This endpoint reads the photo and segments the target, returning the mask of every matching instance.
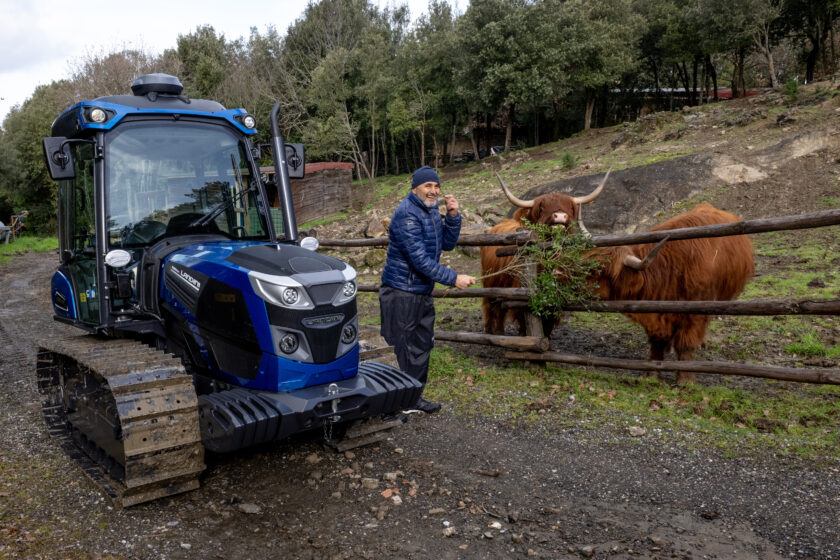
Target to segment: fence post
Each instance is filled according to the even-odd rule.
[[[543,338],[546,336],[544,332],[542,320],[530,311],[530,306],[524,310],[524,316],[526,335],[536,337]],[[531,262],[526,265],[523,276],[523,284],[527,287],[533,286],[536,280],[537,274],[537,266],[535,262]],[[541,361],[534,362],[526,361],[525,364],[529,366],[533,364],[537,365],[543,368],[547,366],[547,362]]]

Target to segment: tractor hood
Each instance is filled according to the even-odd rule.
[[[167,257],[164,263],[160,289],[166,310],[181,316],[191,324],[192,340],[188,342],[188,352],[193,362],[203,364],[208,370],[217,369],[235,377],[237,385],[276,390],[285,390],[329,382],[354,376],[358,367],[358,325],[356,307],[356,272],[348,263],[289,244],[214,241],[187,246]]]

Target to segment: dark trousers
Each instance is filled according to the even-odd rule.
[[[414,294],[386,286],[381,286],[379,292],[381,328],[381,334],[388,344],[394,346],[395,352],[400,368],[425,386],[427,379],[430,354],[434,344],[434,333],[435,311],[433,298],[429,295]]]

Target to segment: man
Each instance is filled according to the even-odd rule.
[[[435,312],[433,299],[430,295],[436,282],[463,289],[475,283],[475,279],[439,264],[441,250],[453,250],[459,235],[461,223],[458,201],[451,195],[445,195],[446,216],[442,216],[437,208],[440,194],[440,178],[433,168],[425,165],[414,172],[410,192],[395,211],[389,226],[389,245],[379,293],[381,320],[381,334],[389,344],[394,346],[400,368],[426,386],[429,360],[434,343],[434,330]],[[427,401],[421,397],[414,408],[429,414],[440,411],[440,404]]]

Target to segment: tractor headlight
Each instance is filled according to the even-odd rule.
[[[243,124],[246,128],[251,129],[255,128],[256,124],[256,121],[254,117],[250,115],[246,115],[243,119]]]
[[[90,113],[90,120],[95,123],[100,124],[107,120],[107,115],[103,109],[99,108],[94,108]]]
[[[356,327],[352,324],[348,324],[343,327],[341,335],[341,342],[345,344],[349,344],[355,341],[357,332]]]
[[[299,341],[297,335],[293,333],[285,333],[280,339],[279,343],[279,347],[281,351],[287,354],[292,354],[298,349],[299,345]]]
[[[344,281],[340,288],[336,293],[333,300],[333,305],[341,305],[353,300],[357,292],[357,284],[356,271],[350,266],[348,264],[342,272]]]
[[[83,112],[83,118],[86,123],[103,124],[109,121],[115,114],[113,111],[99,107],[86,107]]]
[[[282,296],[283,302],[288,305],[293,306],[300,298],[300,296],[297,288],[292,287],[288,287],[283,289]]]
[[[271,275],[254,271],[250,271],[249,279],[256,295],[260,297],[269,303],[285,308],[299,310],[315,308],[304,287],[300,283],[289,277]]]

